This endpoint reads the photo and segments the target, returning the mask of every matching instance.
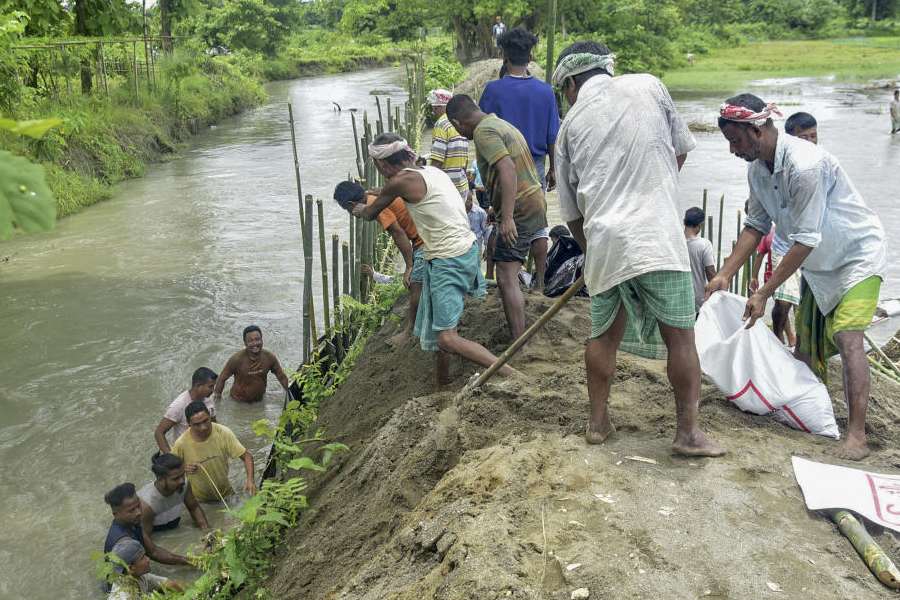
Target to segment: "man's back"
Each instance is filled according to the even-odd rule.
[[[678,155],[686,154],[696,143],[679,115],[667,91],[659,80],[650,75],[626,75],[613,78],[601,75],[589,79],[579,91],[578,101],[565,117],[557,144],[557,173],[562,217],[568,221],[583,217],[588,249],[585,270],[588,289],[593,296],[634,277],[654,271],[690,271],[690,266],[677,197]],[[602,260],[602,256],[615,257],[619,260]]]
[[[406,169],[402,173],[421,177],[425,184],[426,194],[420,201],[406,204],[409,212],[416,224],[418,232],[424,244],[426,259],[443,258],[451,258],[462,255],[469,250],[474,242],[474,235],[470,230],[464,202],[452,181],[446,173],[435,167],[428,166],[414,169]]]
[[[500,79],[489,82],[483,91],[479,104],[482,111],[489,114],[493,114],[510,123],[521,132],[527,143],[532,156],[540,158],[548,154],[550,145],[555,143],[559,127],[558,109],[555,96],[550,85],[533,77],[514,77],[508,75]]]

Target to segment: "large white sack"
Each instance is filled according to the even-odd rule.
[[[834,418],[832,403],[826,388],[805,364],[793,358],[790,352],[760,319],[748,331],[742,318],[746,304],[746,298],[726,292],[717,292],[702,306],[695,328],[695,340],[702,370],[730,400],[743,410],[761,415],[772,414],[776,420],[796,429],[839,439],[839,431]]]

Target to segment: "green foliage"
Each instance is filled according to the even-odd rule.
[[[29,36],[45,36],[62,34],[71,24],[71,18],[60,2],[53,0],[0,0],[0,13],[20,12],[27,16],[27,26],[24,33]]]
[[[0,241],[10,238],[17,229],[28,233],[49,230],[54,227],[56,218],[56,204],[52,193],[47,185],[43,168],[24,158],[3,150],[0,154]],[[37,120],[18,122],[7,119],[0,119],[0,130],[4,130],[16,135],[39,138],[61,123],[58,119]]]
[[[11,112],[16,105],[20,103],[23,94],[23,90],[18,78],[24,67],[17,59],[10,47],[17,42],[24,31],[28,22],[28,18],[26,14],[20,11],[5,13],[0,8],[0,114]]]
[[[231,49],[243,49],[271,54],[288,30],[286,25],[278,19],[279,13],[272,4],[263,0],[226,0],[216,9],[206,11],[196,24],[196,31],[210,46],[224,45]]]
[[[425,63],[425,88],[429,90],[437,88],[451,89],[465,78],[465,70],[455,56],[449,43],[444,42],[432,48],[432,49]]]

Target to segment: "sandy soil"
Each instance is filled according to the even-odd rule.
[[[603,446],[587,446],[582,439],[587,407],[582,350],[589,323],[587,302],[576,298],[513,362],[528,378],[494,381],[472,394],[457,393],[475,369],[458,361],[454,366],[455,382],[442,391],[433,387],[430,357],[414,348],[393,352],[384,342],[397,325],[390,323],[372,340],[346,384],[321,411],[322,427],[353,448],[340,465],[312,486],[312,509],[281,547],[277,569],[267,585],[275,597],[289,599],[417,600],[568,599],[574,589],[587,588],[591,598],[741,599],[798,598],[866,600],[890,596],[827,519],[806,510],[789,462],[792,454],[829,461],[834,441],[793,431],[767,418],[740,413],[711,385],[703,384],[702,426],[730,451],[724,459],[686,459],[670,456],[669,446],[674,432],[674,406],[663,363],[620,354],[611,403],[617,434]],[[876,452],[863,464],[873,470],[894,471],[900,466],[900,387],[876,380],[873,387],[870,424]],[[499,352],[509,343],[496,291],[487,300],[470,302],[460,331]],[[872,531],[895,561],[900,560],[900,546],[890,532]],[[830,384],[840,426],[847,424],[836,370]],[[527,301],[530,322],[549,305],[550,300],[532,295]]]

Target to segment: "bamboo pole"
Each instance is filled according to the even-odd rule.
[[[892,589],[900,589],[900,572],[887,555],[870,536],[863,525],[847,510],[837,510],[830,513],[831,519],[837,526],[839,530],[851,543],[870,570],[882,584]]]
[[[302,228],[302,242],[304,262],[303,283],[303,297],[302,304],[303,324],[302,328],[303,344],[302,361],[305,365],[309,357],[311,350],[311,321],[312,317],[311,313],[312,303],[312,243],[305,224]],[[307,196],[302,206],[303,210],[306,212],[307,220],[311,219],[312,203],[311,196]]]
[[[355,114],[351,111],[351,119],[353,134],[355,153],[356,151],[356,161],[359,178],[364,179],[363,164],[359,142],[359,137],[357,132],[357,128]]]
[[[708,190],[703,188],[702,201],[702,208],[704,215],[707,215],[708,199]],[[711,235],[711,231],[704,231],[700,233],[704,237],[708,237]]]
[[[558,298],[550,308],[501,354],[495,362],[483,373],[477,379],[471,387],[475,388],[479,387],[486,382],[520,350],[531,338],[539,330],[576,294],[580,291],[584,284],[583,274]]]
[[[339,236],[336,234],[332,234],[332,282],[333,320],[333,330],[339,329],[340,307],[340,249]]]
[[[383,133],[383,120],[382,109],[380,99],[377,95],[375,97],[378,116],[376,123],[376,130],[377,134]]]
[[[355,298],[360,301],[364,301],[361,288],[361,260],[362,242],[364,227],[364,223],[361,221],[356,224],[354,242],[354,261],[351,267],[352,270],[351,275],[353,279],[356,294]]]
[[[717,264],[717,270],[721,269],[722,261],[722,241],[723,233],[724,211],[724,193],[720,199],[720,206],[717,245],[718,243]]]
[[[358,225],[355,217],[351,216],[350,221],[349,246],[349,264],[350,286],[350,296],[356,299],[358,296],[355,277],[353,275],[355,269],[356,259],[356,230]],[[346,279],[345,281],[345,289],[346,287]]]
[[[324,214],[323,203],[321,199],[316,199],[316,207],[318,219],[318,231],[320,255],[320,267],[322,279],[322,299],[323,321],[323,328],[325,332],[331,330],[330,305],[329,295],[328,274],[326,244],[324,222]]]
[[[551,82],[554,66],[553,58],[554,52],[555,33],[557,13],[557,0],[548,0],[548,15],[549,15],[547,27],[547,51],[545,75],[545,79],[547,83]]]
[[[386,111],[388,122],[388,131],[394,131],[394,127],[393,116],[390,97],[387,97],[386,102]]]
[[[871,338],[868,333],[864,332],[865,340],[876,353],[899,378],[900,376],[900,367],[893,363],[875,342]]]
[[[714,222],[714,218],[711,216],[707,216],[707,229],[706,236],[712,244],[714,237],[713,233],[714,229],[713,226]]]
[[[293,155],[294,167],[300,213],[300,218],[301,230],[305,232],[305,219],[303,207],[303,199],[302,186],[300,174],[298,153],[296,143],[294,122],[292,108],[292,104],[288,102],[288,108],[289,122]]]
[[[351,262],[350,255],[350,248],[348,242],[342,242],[342,256],[343,278],[343,295],[352,296],[352,292],[350,288],[350,266]]]

